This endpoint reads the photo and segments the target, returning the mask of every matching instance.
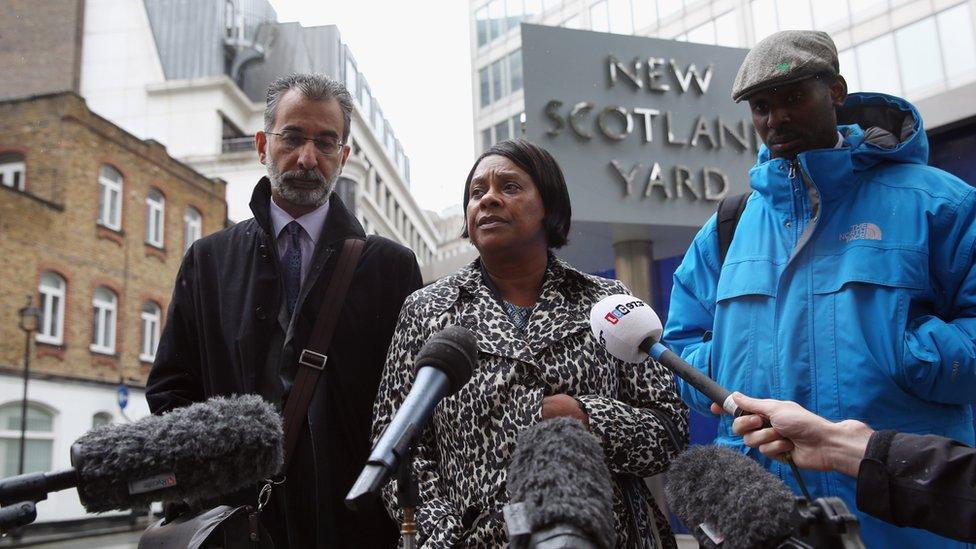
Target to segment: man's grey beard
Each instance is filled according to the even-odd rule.
[[[277,163],[272,159],[267,164],[267,170],[272,189],[278,190],[280,196],[289,202],[296,205],[318,207],[326,202],[334,189],[341,170],[337,169],[328,181],[321,172],[315,169],[308,170],[296,169],[282,173],[278,170]],[[304,189],[291,186],[290,178],[317,180],[320,184],[312,189]]]

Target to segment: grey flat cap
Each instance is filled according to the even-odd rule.
[[[735,103],[745,99],[749,95],[760,90],[779,85],[794,83],[824,72],[839,74],[839,65],[836,46],[828,34],[820,31],[796,30],[789,30],[775,33],[762,40],[751,49],[740,67],[732,87],[732,98]]]

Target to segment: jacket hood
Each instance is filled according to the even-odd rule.
[[[838,130],[843,136],[846,144],[851,150],[851,164],[854,171],[863,171],[883,162],[926,164],[928,160],[928,141],[922,125],[922,120],[916,108],[906,100],[894,96],[878,93],[851,93],[843,106],[837,109]],[[758,153],[757,166],[770,161],[770,151],[763,144]],[[809,153],[799,153],[801,158]]]

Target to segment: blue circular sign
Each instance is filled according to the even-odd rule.
[[[117,399],[120,409],[124,410],[128,404],[129,392],[128,388],[124,385],[119,385],[117,391]]]

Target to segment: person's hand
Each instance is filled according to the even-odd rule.
[[[574,398],[565,394],[558,394],[543,398],[542,409],[542,416],[543,420],[559,417],[570,417],[581,421],[587,429],[589,429],[588,418],[587,414],[581,409],[578,401]]]
[[[754,399],[735,392],[732,398],[740,408],[753,414],[738,417],[733,422],[733,432],[742,436],[746,445],[759,450],[762,454],[774,459],[789,451],[796,465],[802,468],[823,471],[836,470],[855,476],[872,430],[863,423],[849,420],[838,423],[833,423],[805,409],[795,402],[769,399]],[[771,426],[763,428],[764,418],[768,418]],[[712,411],[718,413],[723,410],[713,404]]]

